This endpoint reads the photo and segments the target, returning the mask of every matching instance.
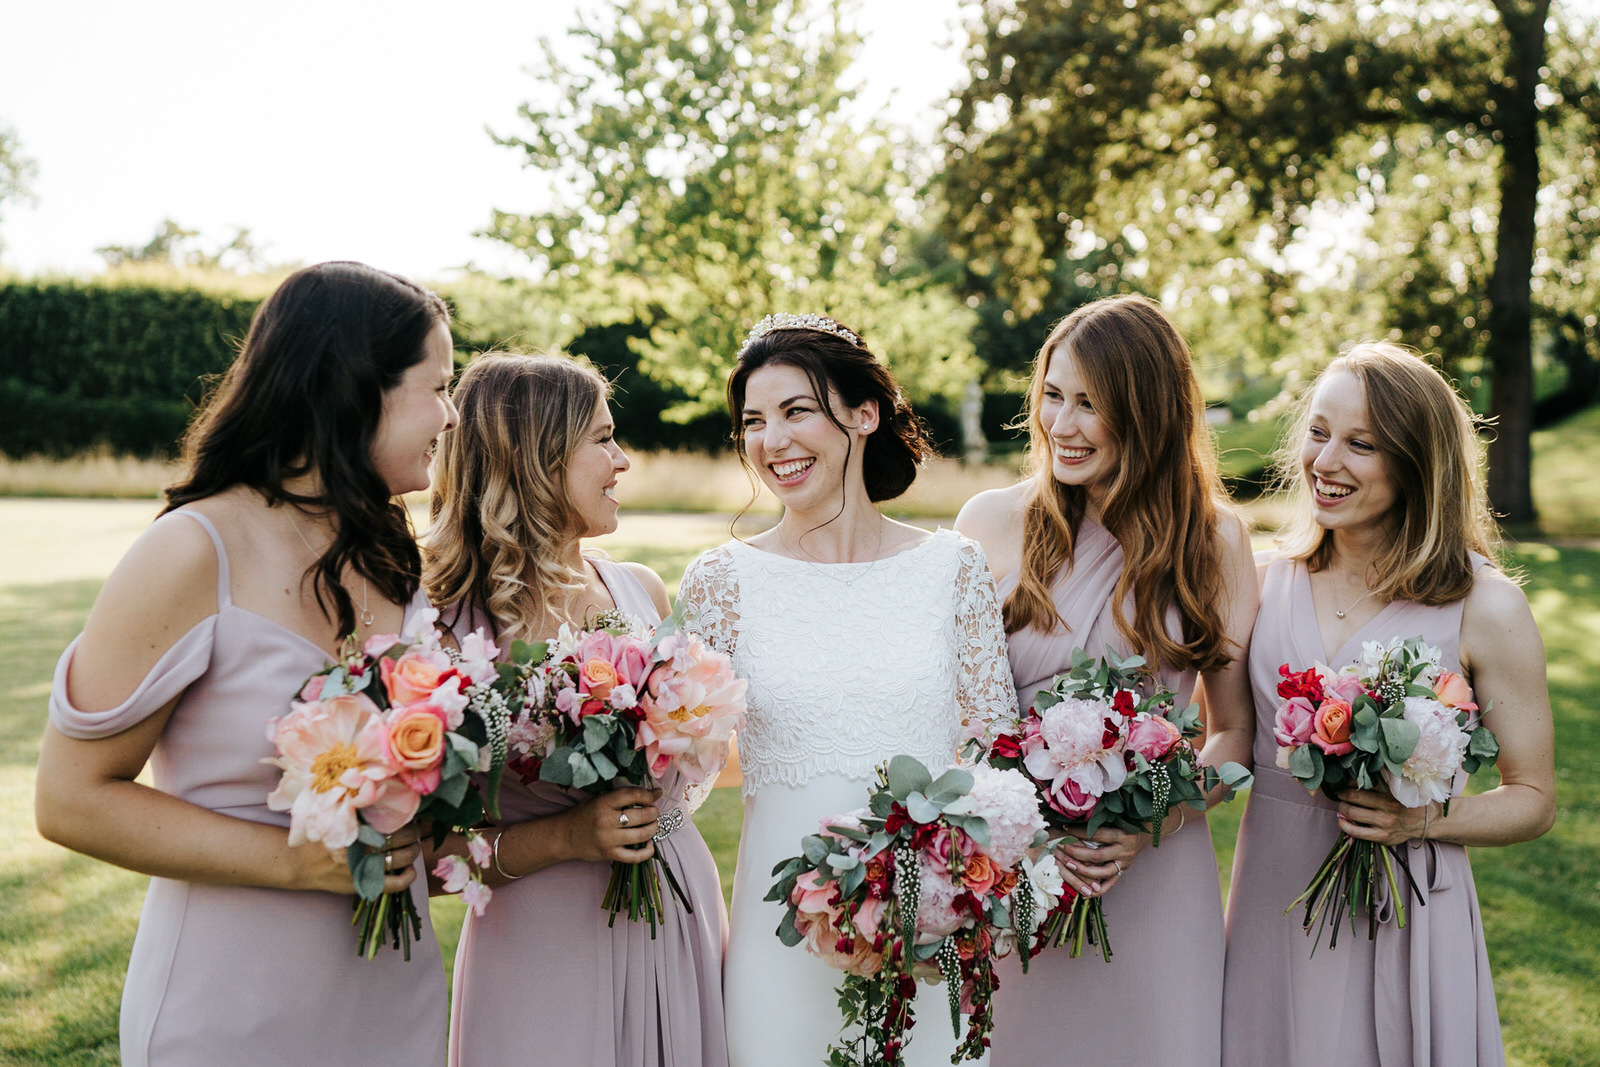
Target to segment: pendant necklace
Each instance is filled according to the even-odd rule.
[[[371,628],[375,622],[375,615],[368,608],[369,586],[366,576],[362,574],[363,596],[358,620],[361,626]],[[300,540],[315,557],[320,559],[321,554],[313,547],[305,536],[296,517],[291,511],[289,515],[293,527]]]

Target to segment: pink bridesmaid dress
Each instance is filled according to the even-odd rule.
[[[1073,960],[1064,947],[1048,949],[1033,959],[1025,976],[1014,954],[1002,962],[990,1062],[995,1067],[1053,1064],[1160,1064],[1164,1067],[1215,1067],[1219,1063],[1223,935],[1222,903],[1214,850],[1204,814],[1188,808],[1184,829],[1143,850],[1132,867],[1102,898],[1113,958],[1107,963],[1095,947]],[[1115,538],[1098,523],[1082,521],[1072,563],[1051,586],[1056,608],[1069,628],[1045,634],[1032,628],[1009,635],[1009,655],[1021,709],[1029,707],[1039,689],[1071,666],[1071,649],[1082,646],[1090,656],[1101,656],[1109,646],[1121,657],[1129,653],[1113,619],[1112,597],[1123,566],[1123,553]],[[1159,671],[1157,680],[1186,703],[1193,699],[1195,672]],[[1175,606],[1166,615],[1168,633],[1180,635],[1180,618]],[[1002,600],[1017,585],[1015,573],[999,582]],[[1132,618],[1131,598],[1124,610]]]
[[[513,1063],[571,1064],[593,1067],[727,1067],[721,979],[727,924],[715,861],[691,819],[685,786],[674,774],[664,785],[660,811],[683,810],[682,825],[659,843],[694,910],[684,910],[663,881],[664,922],[652,940],[649,924],[620,915],[612,926],[600,904],[612,870],[609,863],[568,861],[542,869],[497,889],[482,919],[467,914],[455,960],[449,1055],[451,1067],[477,1067]],[[526,783],[508,772],[499,794],[503,824],[563,811],[589,798],[588,794],[545,783]],[[660,620],[649,594],[623,564],[591,558],[619,609],[653,624]],[[488,622],[474,610],[443,612],[459,638]]]
[[[1303,891],[1337,836],[1336,806],[1323,793],[1310,794],[1286,771],[1276,768],[1273,732],[1280,664],[1300,671],[1319,661],[1337,669],[1360,658],[1362,642],[1419,636],[1442,651],[1442,666],[1458,673],[1462,601],[1432,607],[1395,600],[1328,657],[1318,627],[1307,568],[1303,562],[1277,560],[1266,571],[1249,660],[1257,720],[1253,752],[1255,780],[1239,832],[1229,899],[1223,1020],[1224,1062],[1231,1067],[1348,1067],[1354,1063],[1386,1067],[1488,1067],[1505,1063],[1476,892],[1466,850],[1457,844],[1411,841],[1404,849],[1427,906],[1410,901],[1405,929],[1390,921],[1379,926],[1376,940],[1368,940],[1363,923],[1353,932],[1346,917],[1335,948],[1324,938],[1312,957],[1312,939],[1301,930],[1302,910],[1283,911]]]
[[[130,959],[121,1008],[121,1054],[124,1067],[261,1067],[332,1062],[437,1067],[445,1048],[445,992],[438,945],[429,923],[421,868],[411,890],[425,926],[409,962],[386,946],[372,962],[359,958],[351,922],[353,897],[320,892],[206,885],[151,877]],[[281,773],[260,761],[275,754],[265,735],[267,720],[285,714],[303,679],[327,665],[327,653],[300,635],[231,602],[228,554],[212,522],[195,511],[178,510],[158,522],[198,521],[216,545],[219,584],[217,613],[201,621],[171,647],[124,703],[103,712],[83,711],[69,703],[65,678],[78,640],[67,648],[57,665],[50,700],[50,722],[68,737],[92,741],[128,730],[177,696],[178,700],[151,758],[155,787],[191,803],[244,820],[287,827],[289,816],[265,807]],[[407,610],[407,621],[427,602],[419,597]]]

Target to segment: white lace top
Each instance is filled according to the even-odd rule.
[[[1013,716],[1016,704],[999,604],[985,556],[977,544],[947,529],[888,559],[864,563],[824,564],[778,556],[734,540],[704,553],[689,565],[677,595],[694,619],[692,626],[713,646],[731,655],[735,670],[748,680],[749,717],[738,741],[746,797],[775,782],[797,787],[823,774],[870,780],[877,765],[897,753],[911,754],[934,768],[953,762],[963,736],[975,735],[996,718]]]

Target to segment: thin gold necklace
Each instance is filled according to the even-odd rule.
[[[367,578],[363,573],[363,595],[360,613],[358,617],[359,625],[370,628],[375,624],[375,616],[368,608],[369,587]],[[321,555],[311,544],[304,534],[292,510],[289,515],[293,527],[297,535],[304,545],[316,558],[320,559]]]

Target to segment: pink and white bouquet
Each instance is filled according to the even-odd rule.
[[[937,778],[918,760],[901,754],[881,768],[867,807],[822,820],[820,831],[801,840],[802,853],[774,867],[775,883],[764,899],[787,905],[777,933],[786,946],[801,945],[846,976],[838,989],[844,1028],[861,1024],[862,1034],[832,1047],[830,1063],[843,1065],[900,1064],[912,1023],[916,979],[943,980],[947,988],[953,1028],[962,1041],[951,1062],[981,1057],[993,1025],[991,998],[998,985],[992,962],[1015,947],[1025,960],[1038,923],[1055,906],[1064,884],[1050,854],[1033,859],[1032,852],[1044,843],[1044,825],[1032,785],[1019,773],[985,766],[949,768]],[[960,1015],[970,1016],[963,1039]]]
[[[600,795],[626,784],[653,789],[672,767],[691,783],[703,781],[720,771],[732,733],[744,723],[746,681],[734,675],[730,660],[684,629],[676,613],[652,630],[622,612],[606,612],[587,629],[575,632],[564,626],[554,642],[514,643],[511,658],[521,684],[509,733],[509,766],[527,781],[543,781]],[[602,903],[613,920],[625,908],[630,919],[650,922],[653,937],[662,914],[661,874],[686,910],[693,911],[667,860],[659,853],[638,865],[615,863]],[[658,841],[681,825],[682,812],[663,813]]]
[[[1034,704],[1011,730],[991,735],[987,760],[993,766],[1018,769],[1034,786],[1044,818],[1056,838],[1068,834],[1087,838],[1103,827],[1151,834],[1153,848],[1161,844],[1161,827],[1171,807],[1182,803],[1204,812],[1206,794],[1221,784],[1225,800],[1252,780],[1246,768],[1230,761],[1217,770],[1205,765],[1193,743],[1203,733],[1197,704],[1179,709],[1174,693],[1158,688],[1141,697],[1140,690],[1149,688],[1141,656],[1119,659],[1110,649],[1103,660],[1092,659],[1081,649],[1072,650],[1072,667],[1038,692]],[[1066,944],[1072,957],[1080,956],[1086,943],[1098,946],[1105,961],[1112,956],[1101,898],[1082,897],[1069,888],[1042,927],[1035,951]]]
[[[1462,677],[1440,666],[1441,651],[1415,638],[1364,643],[1360,659],[1336,672],[1320,663],[1298,673],[1281,664],[1278,694],[1282,700],[1273,723],[1277,762],[1313,793],[1320,788],[1332,797],[1348,788],[1385,790],[1403,806],[1417,808],[1439,801],[1447,815],[1457,773],[1472,773],[1498,756],[1498,741],[1483,724],[1470,687]],[[1308,934],[1316,927],[1313,954],[1325,926],[1332,924],[1331,949],[1337,943],[1339,909],[1327,910],[1328,903],[1340,899],[1354,929],[1357,912],[1367,912],[1369,940],[1377,934],[1380,894],[1388,893],[1399,926],[1406,923],[1405,897],[1398,880],[1403,877],[1410,894],[1421,900],[1403,849],[1357,840],[1341,832],[1305,891],[1286,910],[1305,904],[1303,926]]]
[[[418,639],[376,634],[358,648],[354,636],[347,638],[338,661],[304,682],[288,713],[267,723],[267,739],[275,744],[278,756],[262,760],[284,772],[268,801],[270,810],[290,812],[290,846],[316,841],[346,856],[357,894],[353,924],[358,930],[358,951],[370,960],[386,940],[409,955],[411,938],[421,936],[421,921],[409,891],[383,894],[384,862],[380,851],[386,836],[416,820],[430,821],[439,840],[452,829],[465,833],[481,821],[486,801],[471,779],[474,772],[495,771],[504,758],[509,712],[496,687],[495,646],[480,633],[469,636],[454,655],[439,646],[431,609],[417,616]],[[491,893],[463,859],[448,856],[435,870],[450,892],[459,891],[480,915]],[[490,851],[478,835],[468,834],[469,852],[481,873]]]

